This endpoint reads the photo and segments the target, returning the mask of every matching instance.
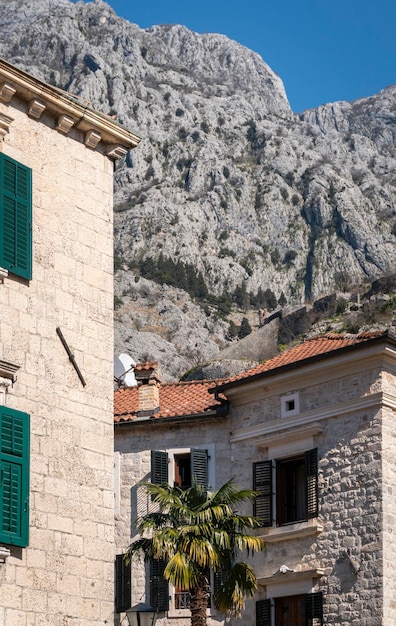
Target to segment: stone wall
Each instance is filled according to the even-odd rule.
[[[85,147],[82,134],[73,128],[66,137],[54,129],[54,120],[45,112],[39,122],[27,116],[25,103],[14,97],[11,105],[0,103],[0,114],[13,118],[0,146],[1,151],[32,169],[33,183],[33,278],[29,282],[10,274],[0,286],[0,358],[18,364],[17,382],[8,391],[7,406],[31,414],[30,539],[28,548],[9,547],[11,554],[0,568],[0,624],[7,626],[69,625],[94,626],[113,622],[113,540],[113,439],[112,390],[113,328],[112,162],[100,152]],[[87,383],[83,387],[56,332],[58,326],[61,330]]]
[[[262,391],[256,391],[251,403],[234,395],[231,424],[231,458],[242,487],[252,487],[252,461],[292,457],[298,448],[299,437],[308,447],[318,447],[319,475],[319,530],[303,535],[304,523],[286,540],[272,540],[280,528],[274,528],[262,534],[268,539],[266,552],[254,560],[258,578],[271,578],[283,564],[296,571],[316,569],[324,571],[320,576],[311,579],[312,591],[322,591],[324,602],[324,624],[335,626],[373,626],[395,622],[393,565],[394,543],[393,535],[394,509],[393,497],[395,474],[394,452],[393,411],[386,411],[382,435],[383,410],[382,405],[383,376],[378,367],[364,370],[364,364],[360,364],[360,372],[344,373],[340,362],[339,374],[335,369],[321,372],[297,373],[282,384],[280,377],[271,384],[263,382]],[[281,416],[281,396],[292,391],[299,394],[299,414],[288,419]],[[293,595],[302,591],[295,583],[281,586],[281,577],[270,582],[279,583],[280,595]],[[246,604],[245,623],[254,623],[254,601]],[[267,588],[260,586],[255,599],[271,597],[276,585]],[[304,436],[304,418],[314,432]],[[387,378],[388,392],[394,389],[394,377]],[[266,444],[267,437],[272,437],[272,443]],[[268,433],[260,436],[260,429]]]
[[[152,420],[137,425],[117,427],[115,435],[115,450],[120,453],[121,483],[121,499],[120,512],[116,516],[115,534],[116,550],[118,554],[123,553],[135,537],[134,524],[137,516],[146,514],[154,506],[138,484],[150,480],[151,470],[151,450],[171,451],[177,449],[184,450],[195,447],[209,449],[209,464],[214,470],[215,481],[212,487],[217,489],[230,478],[230,451],[227,418],[213,418],[209,420],[185,422],[179,424],[165,423],[159,424]],[[137,559],[133,562],[132,575],[132,605],[141,601],[149,601],[148,574],[143,563]],[[158,626],[190,626],[190,611],[176,612],[171,608],[167,616],[163,613],[159,613]],[[208,619],[208,626],[219,626],[224,620],[213,611],[213,617]]]

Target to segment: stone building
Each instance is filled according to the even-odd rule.
[[[259,533],[266,541],[267,551],[256,559],[255,568],[259,581],[259,588],[254,601],[247,603],[242,622],[259,626],[381,626],[396,624],[394,557],[396,550],[395,532],[396,446],[395,412],[396,406],[396,339],[387,333],[375,332],[356,335],[328,335],[307,341],[217,387],[216,391],[225,394],[230,404],[230,458],[241,487],[252,486],[258,493],[253,511],[263,522]]]
[[[114,622],[113,402],[113,239],[112,216],[113,162],[139,143],[138,137],[76,97],[49,86],[0,59],[0,471],[0,625],[9,626],[63,625],[96,626]]]
[[[179,481],[180,462],[191,463],[193,448],[208,451],[208,465],[215,470],[209,479],[210,486],[218,487],[234,475],[240,488],[254,488],[258,493],[254,505],[245,509],[262,520],[258,532],[266,541],[266,551],[256,556],[253,562],[259,585],[254,600],[248,601],[241,619],[231,618],[227,621],[213,610],[208,608],[210,626],[226,623],[235,626],[390,626],[396,623],[394,558],[396,550],[395,525],[396,453],[395,409],[396,339],[386,332],[354,334],[331,334],[308,340],[227,381],[182,383],[158,386],[154,367],[148,374],[146,392],[154,396],[151,408],[139,403],[140,388],[116,392],[115,447],[120,470],[119,507],[116,516],[116,543],[118,556],[126,549],[133,537],[131,533],[135,517],[149,510],[150,502],[139,495],[138,482],[153,479],[165,467],[162,480]],[[165,626],[189,626],[188,610],[180,608],[188,599],[178,596],[177,590],[160,587],[161,572],[133,564],[132,602],[163,600],[158,623]],[[229,414],[223,417],[224,400],[216,410],[206,396],[207,391],[229,402]]]
[[[139,483],[149,481],[160,483],[165,482],[182,486],[191,486],[191,479],[194,475],[197,481],[213,489],[220,487],[228,478],[230,448],[227,421],[227,405],[223,399],[216,400],[207,392],[215,381],[196,381],[161,384],[158,373],[158,363],[138,364],[134,372],[139,385],[115,392],[115,465],[118,476],[116,492],[116,567],[119,578],[117,601],[117,609],[120,623],[123,617],[123,611],[132,604],[145,601],[158,608],[157,626],[184,626],[190,624],[187,593],[168,586],[155,562],[148,565],[134,561],[132,568],[132,597],[130,586],[131,570],[123,564],[122,555],[134,538],[133,529],[135,518],[151,511],[152,502],[139,487]],[[210,626],[217,625],[219,617],[213,608],[208,610]]]

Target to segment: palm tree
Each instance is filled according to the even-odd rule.
[[[165,561],[164,577],[173,585],[190,593],[191,626],[206,626],[206,610],[210,593],[208,575],[210,568],[216,573],[227,571],[224,584],[220,585],[214,596],[215,607],[222,612],[240,616],[245,597],[253,596],[258,584],[252,568],[248,563],[236,561],[239,551],[256,552],[264,550],[263,540],[247,532],[259,526],[257,518],[240,515],[233,509],[237,505],[254,498],[255,492],[248,490],[237,490],[232,480],[213,493],[207,493],[201,486],[193,486],[185,490],[167,485],[144,484],[146,490],[160,510],[145,515],[138,520],[136,526],[141,537],[129,546],[126,557],[128,563],[135,554],[143,555],[146,561],[153,559]]]

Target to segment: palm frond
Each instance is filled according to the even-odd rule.
[[[245,597],[252,597],[257,589],[257,581],[255,575],[251,566],[244,562],[238,562],[230,570],[229,575],[224,583],[220,586],[215,595],[214,599],[216,608],[222,612],[228,614],[233,614],[239,616],[244,606],[244,601]]]

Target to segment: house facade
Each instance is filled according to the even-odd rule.
[[[144,482],[167,483],[184,487],[191,486],[192,480],[213,490],[220,487],[228,479],[230,466],[229,461],[230,448],[227,415],[228,407],[223,398],[217,399],[207,393],[214,381],[197,381],[161,384],[158,373],[158,363],[138,364],[134,371],[139,385],[126,389],[121,389],[115,393],[115,432],[116,500],[116,566],[118,579],[116,605],[118,617],[116,624],[121,624],[125,609],[142,601],[150,604],[158,609],[157,626],[183,626],[190,623],[189,598],[185,591],[173,588],[163,579],[161,565],[155,562],[146,564],[134,559],[131,569],[124,566],[122,556],[135,537],[134,524],[137,518],[153,510],[155,506],[140,485]],[[208,608],[208,626],[218,625],[221,618],[213,608]],[[212,576],[212,588],[216,585]]]
[[[0,59],[0,480],[0,624],[7,626],[66,625],[90,626],[114,622],[113,558],[114,550],[113,476],[113,229],[112,220],[113,162],[138,144],[139,138],[76,97],[49,86]]]
[[[254,598],[247,602],[241,619],[226,618],[208,607],[208,624],[275,626],[389,626],[396,623],[394,556],[396,547],[394,494],[396,488],[395,433],[396,385],[396,339],[386,331],[356,334],[330,334],[308,340],[227,381],[186,383],[160,387],[150,409],[138,404],[139,389],[116,392],[115,447],[120,471],[119,506],[116,516],[116,546],[120,567],[123,553],[134,538],[133,525],[135,518],[150,510],[151,502],[139,493],[139,481],[180,482],[180,464],[190,466],[194,449],[206,451],[214,470],[208,486],[216,488],[234,476],[239,488],[254,488],[257,493],[254,505],[246,505],[245,513],[257,515],[262,526],[256,531],[266,541],[266,551],[255,556],[252,562],[258,579],[258,588]],[[134,563],[126,578],[132,581],[132,597],[129,587],[124,602],[145,601],[159,607],[159,625],[189,626],[189,614],[183,592],[164,586],[161,568]],[[212,403],[202,396],[203,403],[193,411],[192,396],[186,397],[194,385],[212,396]],[[228,401],[228,414],[212,407],[216,398]],[[186,403],[180,412],[178,396],[184,387]]]
[[[230,440],[231,458],[242,487],[251,486],[258,492],[253,512],[262,520],[259,535],[266,540],[266,552],[255,559],[255,569],[260,586],[253,601],[247,603],[242,622],[262,626],[387,626],[396,623],[394,558],[396,546],[394,530],[395,514],[394,496],[396,481],[395,442],[396,376],[396,339],[385,332],[355,335],[329,335],[309,340],[218,387],[216,391],[224,393],[230,403]]]

